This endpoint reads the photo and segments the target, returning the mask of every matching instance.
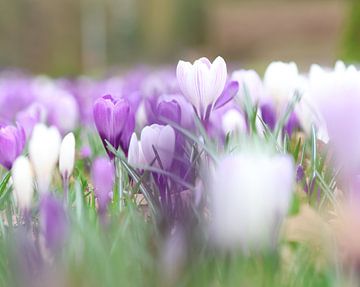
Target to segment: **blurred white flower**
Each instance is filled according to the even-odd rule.
[[[251,250],[260,250],[273,247],[277,240],[279,225],[288,211],[295,175],[293,162],[291,157],[284,155],[273,155],[264,151],[251,149],[237,154],[229,155],[222,159],[211,176],[210,184],[211,200],[211,232],[216,243],[225,248],[230,249],[242,248],[245,252]]]
[[[264,75],[264,85],[267,93],[275,102],[280,108],[284,108],[292,99],[296,90],[301,89],[302,85],[297,66],[294,62],[287,63],[281,62],[271,62],[267,68]]]
[[[73,133],[71,132],[65,136],[61,143],[60,149],[59,162],[59,169],[61,174],[64,179],[68,179],[72,173],[73,172],[75,157],[75,138]]]
[[[246,90],[250,99],[252,104],[255,105],[259,103],[265,97],[265,93],[264,88],[262,81],[256,71],[252,70],[239,70],[233,72],[231,76],[231,80],[238,82],[239,88],[238,95],[239,99],[244,100],[245,94],[245,90]]]
[[[241,133],[246,132],[247,127],[246,126],[246,122],[243,115],[237,110],[235,109],[229,109],[222,117],[222,128],[225,134],[232,132]]]
[[[24,156],[19,156],[15,161],[12,167],[11,174],[12,172],[12,178],[14,190],[14,194],[16,201],[18,205],[21,210],[26,210],[30,208],[31,203],[34,191],[33,182],[33,173],[32,168],[30,162],[28,158]]]
[[[53,171],[58,160],[60,147],[61,139],[59,132],[55,127],[48,127],[43,124],[37,124],[34,128],[29,144],[29,154],[35,173],[38,188],[41,193],[47,192],[52,178]]]

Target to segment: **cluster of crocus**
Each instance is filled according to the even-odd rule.
[[[123,76],[115,76],[100,80],[83,77],[76,79],[53,79],[16,74],[0,74],[0,135],[1,192],[0,207],[8,205],[5,225],[0,217],[0,233],[15,214],[17,227],[25,223],[28,242],[35,242],[36,250],[44,238],[46,248],[54,257],[48,260],[49,254],[37,250],[44,262],[52,262],[74,230],[80,226],[81,231],[71,241],[95,245],[104,239],[115,244],[98,250],[110,250],[109,259],[118,251],[115,247],[119,238],[112,238],[113,234],[125,234],[131,221],[127,217],[135,209],[146,224],[155,228],[159,246],[151,249],[166,267],[170,281],[195,257],[206,258],[230,252],[248,258],[280,252],[285,237],[290,207],[300,203],[314,209],[332,207],[337,211],[338,203],[336,195],[340,190],[347,200],[358,197],[360,162],[360,133],[356,131],[360,125],[360,72],[353,66],[346,67],[341,61],[329,70],[313,64],[308,73],[301,74],[295,63],[272,62],[267,68],[263,78],[253,70],[237,70],[229,71],[224,59],[218,56],[213,62],[204,57],[193,62],[179,61],[176,68],[156,71],[141,69]],[[93,241],[79,240],[87,226],[103,234]],[[76,260],[88,252],[85,247],[76,251]],[[8,202],[8,190],[12,190],[13,196]],[[125,227],[112,233],[112,228]],[[180,245],[174,254],[174,245]],[[157,242],[152,238],[146,242]]]

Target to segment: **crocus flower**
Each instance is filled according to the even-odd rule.
[[[223,58],[217,57],[212,64],[207,58],[201,58],[197,60],[192,64],[189,62],[179,61],[177,68],[177,79],[182,92],[187,99],[195,108],[201,119],[205,119],[210,108],[211,111],[213,104],[222,93],[225,87],[227,76],[227,69],[226,64]]]
[[[115,170],[114,165],[111,161],[104,157],[96,159],[93,164],[91,172],[91,175],[94,187],[94,193],[97,199],[99,211],[100,215],[104,213],[112,197],[112,192],[115,180]]]
[[[145,161],[144,156],[142,150],[141,142],[138,139],[135,133],[134,132],[131,138],[129,146],[128,159],[128,163],[133,166],[140,166],[145,164]]]
[[[53,196],[53,195],[49,193],[47,194],[43,194],[41,199],[40,206],[40,225],[42,233],[44,237],[47,248],[53,251],[59,250],[59,249],[65,241],[67,235],[68,229],[68,222],[64,208],[62,202]]]
[[[106,139],[115,149],[121,148],[126,155],[128,151],[128,147],[131,135],[133,133],[135,126],[135,117],[127,100],[121,98],[119,99],[114,99],[110,94],[97,99],[93,108],[93,114],[96,127],[110,158],[113,159],[114,157],[113,153],[107,149]]]
[[[247,252],[251,250],[260,250],[271,248],[276,241],[278,228],[288,209],[292,192],[292,188],[295,178],[294,166],[291,157],[284,155],[273,155],[264,151],[259,151],[253,150],[244,150],[237,154],[228,155],[221,160],[213,173],[209,173],[211,177],[209,188],[211,196],[212,218],[211,226],[214,240],[222,247],[232,249],[240,248]]]
[[[265,72],[264,79],[264,85],[267,93],[275,102],[281,110],[290,102],[293,97],[295,92],[300,86],[300,78],[297,66],[294,62],[287,63],[281,62],[272,62],[267,68]]]
[[[0,164],[6,168],[10,170],[14,161],[23,151],[26,139],[25,138],[25,131],[20,125],[16,126],[9,125],[0,127]]]
[[[241,133],[242,132],[246,132],[247,128],[245,119],[244,116],[237,110],[235,109],[231,109],[224,113],[222,117],[222,127],[224,134],[227,134],[231,132]]]
[[[169,169],[172,163],[175,150],[175,132],[173,128],[168,125],[164,126],[155,124],[144,128],[141,133],[141,145],[144,158],[147,164],[152,164],[156,167],[161,167],[164,169]]]
[[[29,154],[35,173],[38,188],[41,193],[47,192],[52,178],[53,171],[58,160],[60,147],[61,139],[59,132],[55,127],[47,127],[43,124],[37,124],[34,128],[29,144]]]
[[[360,122],[360,73],[352,66],[346,68],[343,64],[338,63],[334,70],[326,71],[319,68],[313,68],[310,80],[310,85],[309,92],[311,96],[315,98],[321,115],[324,120],[332,148],[338,164],[342,166],[344,172],[357,172],[360,162],[360,153],[359,149],[360,141],[360,134],[359,130]]]
[[[73,133],[68,133],[64,138],[61,143],[60,149],[59,162],[59,169],[61,174],[64,179],[68,179],[72,173],[74,167],[75,155],[75,138]]]
[[[189,102],[180,94],[164,94],[158,97],[154,97],[147,99],[145,103],[147,119],[149,124],[153,124],[155,123],[165,125],[170,121],[176,123],[184,128],[191,129],[193,125],[193,120],[194,112],[193,108]]]
[[[69,132],[75,129],[77,125],[79,116],[78,106],[76,101],[74,97],[68,93],[64,93],[55,98],[49,107],[48,118],[48,124],[56,126],[62,134]]]
[[[28,158],[24,156],[19,156],[15,161],[12,168],[12,178],[14,189],[14,193],[17,203],[21,210],[25,211],[29,209],[30,207],[34,191],[33,182],[33,173],[32,169],[31,164]]]
[[[265,96],[265,92],[262,81],[256,71],[252,70],[239,70],[233,72],[231,76],[231,80],[238,82],[239,85],[238,98],[244,102],[245,96],[249,97],[250,102],[255,105],[261,101]]]
[[[36,124],[40,122],[44,122],[46,117],[46,111],[44,106],[38,103],[35,103],[30,106],[24,110],[20,111],[16,116],[16,121],[24,128],[27,140],[28,139],[29,139],[31,135],[33,129]]]

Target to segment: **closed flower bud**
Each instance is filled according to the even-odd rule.
[[[58,160],[60,147],[61,139],[59,132],[55,127],[47,127],[43,124],[37,124],[34,128],[31,139],[29,143],[29,154],[35,173],[37,183],[39,191],[42,193],[46,192],[48,190],[52,177],[53,171]]]
[[[59,163],[59,169],[62,176],[65,179],[69,178],[73,171],[75,158],[75,138],[73,133],[70,133],[66,135],[62,141],[60,148]]]
[[[12,168],[12,178],[14,190],[14,195],[16,199],[18,205],[22,210],[26,210],[30,207],[34,191],[33,186],[33,173],[32,168],[30,162],[28,158],[24,156],[19,156],[15,161]]]

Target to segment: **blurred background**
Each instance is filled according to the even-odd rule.
[[[167,63],[174,64],[181,58],[190,60],[203,55],[210,57],[221,55],[228,61],[244,68],[251,67],[261,71],[272,60],[296,61],[303,69],[313,62],[330,65],[339,58],[349,61],[360,61],[360,0],[354,0],[0,0],[0,67],[20,67],[34,73],[46,73],[54,76],[101,73],[114,69],[123,69],[142,64],[158,65]]]

